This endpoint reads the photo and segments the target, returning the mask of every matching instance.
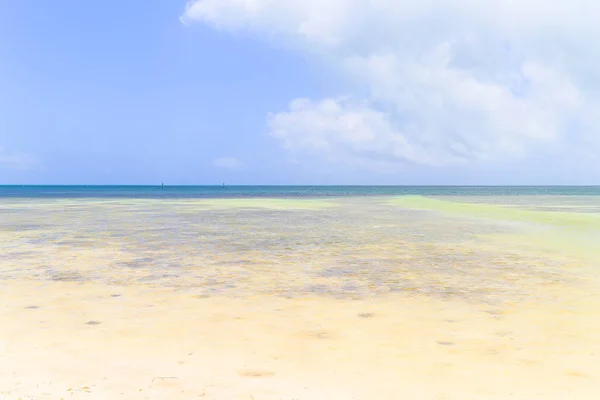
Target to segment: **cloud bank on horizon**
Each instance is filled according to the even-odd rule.
[[[510,160],[536,154],[584,156],[599,148],[600,70],[596,68],[599,45],[594,39],[600,32],[595,16],[599,15],[600,3],[589,0],[501,0],[494,2],[467,0],[394,0],[197,0],[188,3],[182,18],[185,23],[202,23],[227,32],[249,34],[312,57],[344,78],[347,90],[335,97],[319,99],[290,99],[289,108],[266,116],[270,134],[295,154],[317,156],[329,161],[377,169],[390,168],[403,163],[434,166],[452,165],[476,161]]]

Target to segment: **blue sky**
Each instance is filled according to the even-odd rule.
[[[192,3],[171,0],[86,2],[78,0],[43,2],[0,0],[0,182],[8,184],[221,184],[534,184],[600,184],[600,171],[592,155],[582,156],[597,136],[589,126],[595,98],[577,74],[588,60],[582,59],[573,67],[560,64],[532,44],[513,51],[515,44],[532,42],[531,37],[503,38],[499,29],[479,32],[475,24],[468,33],[476,39],[465,40],[454,24],[440,27],[437,36],[423,31],[418,25],[432,23],[440,17],[420,12],[411,20],[395,20],[391,11],[383,22],[363,0],[289,1],[280,2],[232,0],[204,0]],[[427,66],[427,81],[413,65]],[[395,28],[400,23],[413,29],[408,32]],[[389,43],[376,34],[399,39]],[[499,51],[482,56],[494,45]],[[401,42],[409,33],[416,39]]]

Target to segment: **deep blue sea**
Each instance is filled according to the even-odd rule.
[[[0,186],[0,198],[313,198],[336,197],[381,196],[415,195],[432,196],[595,196],[600,196],[600,186],[163,186],[63,186],[8,186]]]

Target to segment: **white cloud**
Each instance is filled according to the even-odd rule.
[[[219,168],[230,169],[236,169],[240,167],[241,167],[242,163],[237,158],[231,157],[223,157],[214,160],[213,163],[214,166]]]
[[[182,20],[203,22],[219,29],[252,32],[311,55],[342,74],[349,82],[346,92],[335,98],[315,100],[299,99],[291,101],[289,109],[268,116],[271,135],[280,140],[286,148],[298,154],[312,154],[329,160],[380,168],[404,162],[432,165],[441,165],[480,160],[495,160],[526,156],[533,153],[589,150],[591,146],[599,149],[600,72],[598,68],[600,44],[592,39],[600,34],[596,18],[600,11],[600,3],[592,0],[500,0],[492,3],[470,0],[198,0],[188,4]]]
[[[13,169],[30,169],[38,163],[37,159],[31,155],[28,154],[12,152],[0,147],[0,167],[8,168]]]

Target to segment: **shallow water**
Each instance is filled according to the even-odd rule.
[[[513,197],[452,197],[435,199],[416,197],[379,197],[307,200],[258,199],[218,200],[181,200],[165,199],[91,200],[49,199],[33,201],[5,200],[0,203],[0,279],[15,278],[161,286],[202,294],[236,296],[271,293],[291,297],[309,294],[357,298],[396,292],[441,297],[454,297],[473,302],[510,302],[552,295],[550,288],[587,284],[595,267],[596,241],[600,232],[600,215],[591,212],[600,205],[599,197]],[[558,206],[568,207],[569,212],[556,212]]]
[[[600,196],[472,196],[433,196],[325,197],[317,199],[263,199],[0,198],[0,281],[3,323],[0,329],[0,355],[9,361],[0,366],[0,393],[101,398],[126,393],[128,398],[189,398],[213,391],[207,398],[306,399],[324,398],[395,399],[400,394],[412,399],[587,399],[600,389],[600,324]],[[209,364],[215,373],[202,372],[205,386],[232,374],[221,389],[200,387],[195,376]],[[158,376],[179,378],[173,386],[149,387],[154,393],[146,396],[146,386]],[[97,360],[82,370],[74,356]],[[202,354],[194,363],[186,361],[187,355]],[[73,392],[74,384],[87,389]]]

